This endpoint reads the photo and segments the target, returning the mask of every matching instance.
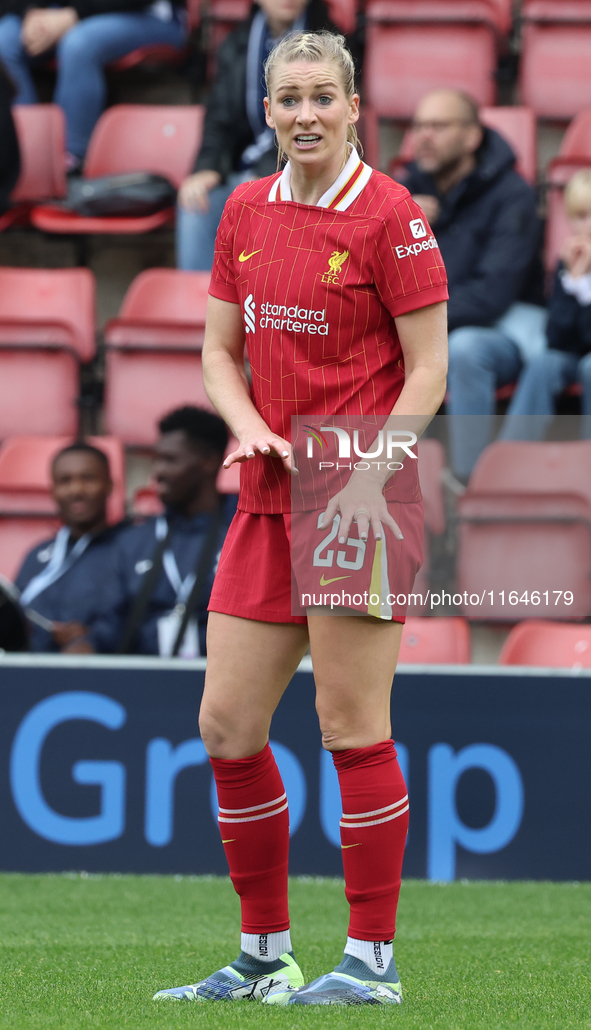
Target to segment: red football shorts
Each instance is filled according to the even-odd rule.
[[[347,608],[384,619],[403,622],[410,592],[422,561],[423,525],[422,502],[403,503],[393,502],[387,506],[405,538],[400,542],[386,526],[382,541],[375,541],[371,532],[365,545],[357,536],[357,526],[352,526],[346,545],[338,545],[338,522],[322,530],[318,529],[319,511],[271,515],[237,512],[229,528],[222,550],[209,604],[209,610],[258,621],[305,624],[307,608],[323,606],[333,610]]]

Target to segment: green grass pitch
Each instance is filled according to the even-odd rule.
[[[397,1024],[407,1030],[506,1030],[520,1028],[563,1030],[591,1028],[591,884],[507,883],[468,882],[443,885],[408,880],[403,884],[395,952],[403,986],[404,1004],[400,1007],[272,1009],[256,1003],[152,1003],[155,989],[193,982],[234,958],[238,951],[238,904],[228,881],[219,878],[0,874],[0,1027],[15,1030],[76,1030],[84,1028],[151,1030],[233,1030],[366,1028]],[[346,930],[346,907],[341,880],[301,878],[291,881],[294,947],[307,979],[327,971],[338,961]]]

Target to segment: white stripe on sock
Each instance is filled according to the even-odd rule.
[[[292,950],[290,935],[290,929],[284,931],[265,934],[253,934],[241,933],[241,950],[246,953],[264,962],[274,962],[283,954]]]

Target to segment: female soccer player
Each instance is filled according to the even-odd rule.
[[[155,996],[192,1000],[251,998],[277,1004],[400,1003],[402,994],[391,949],[408,818],[407,794],[390,734],[390,693],[401,637],[403,613],[393,616],[382,587],[408,594],[421,561],[422,513],[415,461],[408,459],[393,477],[382,462],[342,480],[316,482],[313,504],[293,469],[290,419],[298,415],[307,425],[367,427],[367,451],[380,430],[421,432],[437,410],[444,395],[446,366],[446,273],[434,238],[407,190],[360,161],[354,127],[359,115],[352,60],[340,36],[302,32],[286,38],[272,52],[266,65],[267,119],[288,162],[281,174],[239,186],[228,201],[219,230],[210,293],[203,363],[208,394],[240,442],[225,463],[243,462],[239,510],[226,538],[210,603],[207,676],[200,717],[201,734],[211,759],[219,798],[222,840],[243,914],[240,958],[196,984],[160,992]],[[341,830],[346,891],[351,911],[345,954],[335,970],[306,985],[292,953],[287,902],[288,820],[286,793],[268,743],[271,718],[309,643],[312,656],[323,746],[333,753],[342,796]],[[290,531],[299,522],[294,570],[299,584],[324,583],[342,569],[314,568],[313,555],[328,529],[364,561],[345,578],[368,591],[381,578],[379,603],[346,601],[336,617],[316,606],[291,614]],[[248,385],[244,363],[246,339],[253,385]]]

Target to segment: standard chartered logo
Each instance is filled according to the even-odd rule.
[[[327,336],[329,332],[329,324],[326,320],[326,309],[310,309],[263,302],[259,306],[259,312],[260,316],[259,325],[261,329],[287,330],[289,332],[314,334]],[[243,308],[246,333],[254,333],[257,325],[257,305],[251,292],[244,302]]]
[[[256,328],[255,315],[256,306],[254,301],[253,294],[249,294],[244,303],[244,310],[245,328],[247,333],[254,333]]]

